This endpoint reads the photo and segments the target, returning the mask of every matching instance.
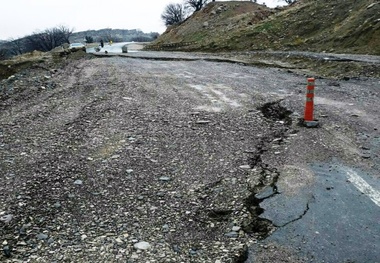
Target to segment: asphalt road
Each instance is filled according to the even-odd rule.
[[[143,48],[143,43],[129,42],[119,42],[117,43],[111,43],[113,44],[108,43],[104,43],[104,47],[99,50],[100,53],[104,53],[106,51],[112,53],[122,53],[122,48],[124,45],[128,45],[128,52],[136,52]],[[86,51],[88,53],[97,53],[95,50],[95,48],[87,48]]]
[[[297,123],[303,114],[307,76],[295,74],[279,69],[250,67],[236,61],[224,62],[206,54],[147,52],[137,52],[128,57],[107,55],[96,59],[75,61],[54,73],[41,72],[41,82],[35,71],[1,82],[14,93],[2,100],[0,152],[3,158],[0,207],[4,254],[2,260],[7,256],[5,248],[13,247],[10,253],[17,259],[27,259],[32,255],[43,259],[88,261],[99,260],[140,262],[154,259],[159,262],[244,262],[244,243],[250,246],[247,262],[379,262],[379,236],[380,147],[379,138],[380,107],[377,101],[380,96],[379,79],[355,79],[343,81],[316,79],[315,117],[320,121],[320,128],[308,129]],[[13,232],[22,230],[22,234],[15,237]],[[148,243],[149,249],[137,248]],[[266,227],[259,224],[264,218]]]
[[[341,164],[333,162],[329,164],[317,164],[310,166],[311,182],[297,190],[297,194],[288,192],[288,183],[293,181],[295,176],[299,180],[306,181],[304,174],[296,174],[297,170],[292,169],[293,174],[287,174],[278,181],[278,190],[280,194],[263,202],[262,206],[265,210],[263,217],[272,221],[278,228],[272,235],[251,248],[250,259],[246,262],[255,262],[256,253],[265,253],[260,248],[267,247],[266,252],[278,247],[292,251],[298,260],[306,262],[365,262],[372,263],[379,262],[380,241],[380,230],[379,226],[380,214],[380,207],[379,182],[371,176],[362,172],[355,171]]]
[[[301,131],[304,137],[300,143],[309,148],[302,159],[286,158],[292,160],[293,172],[301,171],[296,179],[290,179],[289,184],[295,184],[297,180],[304,181],[312,180],[310,184],[306,184],[288,196],[286,192],[294,186],[282,182],[287,180],[288,168],[284,163],[279,169],[283,171],[283,178],[281,174],[277,187],[280,194],[264,201],[261,206],[265,211],[260,217],[271,220],[277,228],[274,233],[260,243],[260,246],[269,247],[274,244],[295,251],[291,256],[310,262],[378,262],[380,258],[380,230],[378,222],[380,222],[379,139],[379,108],[376,103],[379,92],[379,80],[357,80],[337,82],[323,79],[317,80],[316,116],[321,121],[320,141],[309,140],[313,144],[320,144],[315,153],[312,146],[304,144],[308,137],[313,136],[314,130]],[[283,99],[293,106],[292,110],[302,116],[303,107],[294,109],[294,105],[300,106],[303,96],[303,81],[304,77],[281,73],[276,70],[265,70],[259,73],[255,68],[251,73],[249,69],[243,74],[227,71],[225,77],[235,76],[239,87],[246,82],[253,84],[253,92],[257,92],[266,99],[274,100]],[[228,104],[242,111],[245,104],[241,103],[241,99],[234,101],[227,99]],[[184,69],[177,66],[175,70],[170,73],[180,78]],[[255,261],[255,246],[253,246],[251,256],[247,262],[260,262],[260,257]],[[201,72],[188,68],[194,78],[203,77]],[[378,57],[365,58],[349,58],[354,59],[377,61]],[[211,80],[213,75],[221,76],[209,70],[206,78]],[[278,257],[266,262],[281,262],[283,253]],[[338,55],[332,56],[328,56],[346,59],[350,56]],[[330,140],[334,141],[336,148],[331,150],[334,146],[328,145]],[[307,179],[303,178],[305,174],[310,174],[311,178]],[[351,133],[356,133],[354,138],[350,138]],[[239,88],[233,88],[235,93]],[[274,157],[268,156],[269,161]],[[336,162],[331,162],[332,157]],[[363,139],[362,133],[367,139]]]

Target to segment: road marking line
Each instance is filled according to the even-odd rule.
[[[361,192],[369,197],[376,205],[380,207],[380,192],[376,190],[371,186],[361,177],[355,172],[353,170],[349,169],[347,172],[348,180]]]

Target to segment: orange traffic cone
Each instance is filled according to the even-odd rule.
[[[304,124],[308,127],[317,127],[319,123],[318,122],[317,120],[314,120],[314,97],[315,79],[313,78],[308,78],[307,81],[308,82],[307,86],[306,101],[304,115]]]
[[[308,78],[307,80],[308,82],[307,87],[306,100],[304,116],[304,121],[313,121],[314,119],[313,115],[314,107],[314,97],[315,79],[313,78]]]

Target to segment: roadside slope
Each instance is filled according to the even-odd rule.
[[[154,44],[163,46],[168,43],[185,42],[195,42],[190,45],[180,48],[186,50],[203,50],[216,51],[239,50],[263,50],[267,49],[284,50],[298,50],[321,51],[352,53],[380,54],[380,3],[374,0],[352,1],[314,1],[302,0],[288,7],[272,9],[249,2],[214,2],[210,4],[203,10],[196,13],[179,26],[167,30]]]

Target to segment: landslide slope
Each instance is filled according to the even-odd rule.
[[[380,2],[375,0],[348,0],[344,1],[338,0],[300,0],[291,6],[273,9],[250,2],[233,1],[223,2],[213,2],[209,4],[202,10],[195,13],[180,25],[168,28],[152,45],[167,48],[169,43],[192,43],[174,48],[183,50],[216,51],[241,50],[302,50],[373,54],[380,55]]]

